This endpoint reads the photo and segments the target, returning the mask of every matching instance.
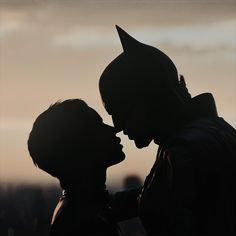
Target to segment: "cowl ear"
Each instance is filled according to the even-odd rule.
[[[131,36],[121,28],[117,25],[116,24],[116,28],[122,45],[124,52],[129,52],[137,50],[142,44]]]

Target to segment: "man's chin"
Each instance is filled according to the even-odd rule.
[[[140,149],[144,148],[148,146],[149,146],[149,145],[151,142],[151,140],[134,140],[136,147]]]

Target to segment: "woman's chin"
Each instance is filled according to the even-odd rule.
[[[122,150],[120,153],[115,153],[117,154],[113,155],[109,161],[110,161],[108,164],[108,166],[112,166],[118,164],[124,160],[125,158],[125,154]]]

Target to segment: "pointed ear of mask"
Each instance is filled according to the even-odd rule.
[[[141,43],[135,39],[126,32],[123,29],[116,25],[116,27],[122,46],[125,53],[128,52],[134,51],[138,49],[143,44]]]

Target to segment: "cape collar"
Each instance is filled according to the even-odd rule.
[[[216,117],[218,116],[215,101],[213,95],[210,93],[203,93],[191,99],[190,103],[187,106],[187,111],[188,117],[190,121],[198,119],[211,118]]]

